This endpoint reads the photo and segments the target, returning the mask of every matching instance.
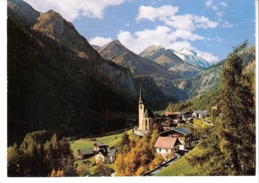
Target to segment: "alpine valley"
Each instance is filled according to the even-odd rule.
[[[212,64],[199,56],[195,51],[184,49],[178,52],[158,46],[151,45],[138,55],[131,51],[121,44],[119,40],[115,40],[102,47],[90,45],[84,36],[80,35],[71,22],[66,21],[59,13],[51,10],[44,13],[38,12],[22,0],[8,0],[8,144],[19,143],[28,132],[44,129],[51,130],[64,135],[86,135],[124,128],[128,126],[131,119],[137,119],[137,104],[139,87],[141,82],[145,99],[152,110],[158,110],[165,109],[168,103],[183,101],[209,92],[219,85],[220,73],[224,60],[216,64]],[[253,45],[243,53],[244,64],[246,72],[252,72],[255,67],[255,50]]]
[[[210,53],[201,51],[187,44],[183,44],[195,50],[185,49],[174,50],[158,45],[153,45],[160,36],[160,31],[157,38],[153,33],[146,43],[133,45],[147,47],[137,54],[127,48],[128,42],[121,37],[122,31],[117,35],[118,40],[97,36],[89,41],[77,31],[74,25],[55,11],[38,12],[23,0],[7,0],[7,54],[8,88],[7,154],[6,159],[7,177],[66,177],[79,176],[84,177],[97,176],[202,176],[249,175],[253,178],[256,174],[256,124],[255,46],[245,41],[233,49],[224,60],[216,63],[210,62],[217,58],[214,54],[225,54],[223,50],[208,49]],[[213,22],[206,17],[187,14],[183,16],[174,14],[178,13],[178,8],[171,5],[165,5],[158,8],[149,6],[139,5],[139,13],[134,21],[138,22],[144,18],[155,24],[155,19],[177,27],[182,23],[175,20],[186,18],[193,24],[192,29],[212,27],[217,30],[219,22]],[[103,8],[108,1],[97,2],[93,1],[66,1],[43,1],[48,5],[61,5],[68,14],[72,15],[67,5],[79,7],[77,3],[83,3],[85,8]],[[184,30],[180,33],[186,41],[193,35],[204,43],[213,43],[200,36]],[[170,34],[170,46],[179,45],[178,39],[167,28],[162,30]],[[86,30],[91,27],[96,31],[96,27],[83,18],[84,10],[78,9]],[[214,5],[228,7],[227,3],[207,1],[206,6]],[[132,1],[128,1],[115,10],[128,6]],[[181,26],[191,26],[184,20]],[[111,23],[104,18],[97,21]],[[109,1],[112,6],[120,1]],[[135,33],[132,38],[138,37],[139,33]],[[204,59],[201,55],[205,55],[209,60]],[[126,24],[129,29],[134,26]],[[99,43],[103,46],[89,44]],[[153,11],[158,13],[152,16]],[[145,21],[141,26],[147,25]]]

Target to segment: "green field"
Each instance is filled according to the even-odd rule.
[[[70,141],[70,145],[74,155],[76,159],[77,159],[77,150],[80,149],[90,148],[94,146],[94,144],[98,142],[102,142],[110,147],[118,145],[120,143],[122,134],[124,134],[123,133],[122,129],[121,131],[117,131],[107,132],[108,133],[101,135],[103,136],[96,137],[98,136],[92,137],[88,137]],[[134,134],[132,129],[126,131],[128,134],[130,139],[135,139],[139,137],[135,134]],[[97,167],[98,166],[91,166],[86,169],[89,171],[90,175],[94,174]],[[76,166],[76,164],[79,165],[83,163],[82,160],[77,160],[74,163]],[[113,164],[104,164],[107,166],[113,169]],[[88,160],[92,161],[92,157]]]
[[[165,168],[155,176],[184,176],[199,172],[198,171],[198,170],[194,168],[190,165],[185,157],[190,157],[190,153],[195,154],[193,155],[201,153],[201,149],[200,149],[197,147],[195,147],[195,148],[171,165]]]
[[[119,132],[119,133],[113,135],[109,135],[100,137],[92,138],[84,138],[77,140],[70,141],[70,145],[75,157],[77,157],[77,150],[79,149],[83,149],[93,147],[95,143],[99,142],[103,142],[103,143],[108,145],[109,147],[117,145],[120,142],[121,138],[123,132]],[[128,130],[127,131],[131,139],[137,138],[138,136],[133,133],[132,129]],[[91,139],[95,139],[96,140],[91,140]]]

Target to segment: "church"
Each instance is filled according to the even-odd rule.
[[[145,107],[142,94],[142,85],[140,84],[139,102],[138,107],[138,127],[134,130],[136,134],[142,136],[146,135],[151,132],[151,129],[153,125],[154,121],[154,116],[152,112],[146,107]]]

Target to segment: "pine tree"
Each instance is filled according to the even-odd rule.
[[[247,42],[234,49],[234,50],[230,55],[229,53],[228,59],[222,71],[221,84],[221,95],[220,100],[219,107],[221,111],[221,119],[222,123],[220,124],[221,132],[219,136],[220,142],[220,150],[224,155],[225,166],[227,167],[227,174],[236,175],[241,175],[254,174],[255,154],[255,134],[254,130],[255,118],[254,110],[253,109],[255,104],[253,99],[253,95],[251,89],[245,83],[245,78],[242,72],[243,70],[243,65],[242,60],[239,55],[247,46]]]
[[[247,42],[244,42],[243,44],[237,47],[229,54],[226,62],[222,70],[220,89],[219,105],[221,122],[215,122],[215,127],[208,130],[209,137],[199,145],[201,149],[206,149],[202,155],[193,157],[188,159],[191,164],[198,167],[200,170],[199,174],[206,175],[255,175],[255,119],[254,108],[255,106],[253,94],[250,87],[245,83],[245,77],[243,74],[243,65],[242,60],[239,55],[247,47]]]

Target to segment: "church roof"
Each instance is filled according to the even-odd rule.
[[[152,112],[148,109],[146,109],[144,114],[144,118],[154,118],[154,116]]]
[[[139,104],[143,104],[143,100],[142,91],[142,83],[140,83],[140,87],[139,98]]]

